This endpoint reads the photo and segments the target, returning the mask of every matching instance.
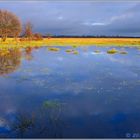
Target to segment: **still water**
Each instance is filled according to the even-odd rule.
[[[125,50],[128,54],[108,54],[106,51],[112,47],[102,47],[98,48],[94,46],[74,48],[79,52],[76,55],[65,51],[71,48],[70,46],[66,47],[56,47],[61,49],[58,51],[51,51],[46,47],[22,50],[14,50],[7,56],[0,56],[0,137],[3,138],[69,138],[113,138],[140,137],[140,59],[140,50],[136,48],[115,48],[118,50]],[[98,53],[94,50],[101,50]]]

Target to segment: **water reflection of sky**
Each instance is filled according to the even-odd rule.
[[[22,55],[22,61],[20,67],[12,73],[0,77],[0,100],[1,104],[0,109],[0,134],[8,136],[10,129],[7,122],[18,112],[25,112],[36,111],[39,106],[46,100],[58,100],[61,102],[65,103],[65,110],[62,118],[69,123],[69,127],[63,130],[63,137],[125,137],[127,133],[136,133],[140,132],[139,122],[140,114],[139,92],[140,80],[140,64],[138,63],[140,58],[139,50],[135,48],[124,48],[129,54],[116,54],[112,55],[105,52],[110,48],[105,48],[87,47],[75,48],[80,53],[76,54],[65,53],[68,48],[60,47],[60,51],[57,52],[49,51],[45,48],[37,49],[32,51],[32,59],[28,60]],[[100,53],[95,53],[94,50],[100,50]],[[118,50],[122,50],[122,48],[117,48]]]

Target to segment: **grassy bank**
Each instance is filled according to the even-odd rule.
[[[41,41],[19,41],[19,38],[16,42],[13,38],[9,38],[5,41],[7,42],[0,42],[0,47],[1,49],[10,48],[25,48],[31,46],[29,47],[51,46],[71,46],[75,47],[82,46],[107,46],[126,47],[131,46],[140,47],[140,38],[53,38],[49,39],[45,38]]]

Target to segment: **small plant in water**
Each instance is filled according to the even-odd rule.
[[[98,50],[93,51],[96,53],[100,53],[102,51]]]
[[[61,49],[59,48],[48,48],[49,51],[59,51]]]
[[[125,51],[121,51],[120,54],[127,54],[129,53]]]
[[[76,51],[73,51],[73,54],[78,54],[78,51],[74,50]]]
[[[60,103],[56,101],[48,101],[48,100],[44,102],[43,105],[45,108],[53,108],[60,107]]]
[[[77,46],[75,45],[72,46],[73,48],[77,48]]]
[[[118,52],[118,49],[117,51],[114,47],[113,49],[107,51],[108,54],[114,54]]]
[[[68,53],[70,53],[74,51],[73,49],[69,49],[65,51]]]

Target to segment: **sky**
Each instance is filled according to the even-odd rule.
[[[49,0],[43,1],[14,1],[0,1],[0,9],[4,9],[12,12],[16,14],[21,20],[23,25],[29,21],[33,24],[33,32],[40,32],[45,35],[45,34],[62,35],[99,35],[114,36],[118,35],[123,36],[140,36],[140,2],[136,1],[117,1],[113,2],[113,0],[107,1],[106,2],[102,1],[98,1],[90,0],[91,1],[84,0],[82,1],[78,0],[76,1],[72,0],[66,1],[59,0],[53,1]]]

